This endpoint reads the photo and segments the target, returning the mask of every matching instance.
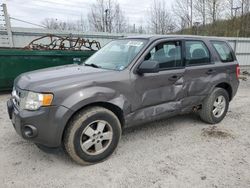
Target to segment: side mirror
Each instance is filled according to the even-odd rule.
[[[147,61],[143,61],[137,70],[137,71],[139,74],[150,73],[155,73],[159,72],[159,62],[157,61],[149,60],[145,60]]]

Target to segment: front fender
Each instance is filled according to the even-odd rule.
[[[74,111],[77,111],[85,106],[95,103],[101,102],[110,103],[117,106],[118,107],[126,113],[128,113],[130,109],[130,105],[127,99],[124,95],[122,95],[113,89],[104,87],[94,86],[96,87],[85,88],[73,93],[68,96],[62,101],[62,105]]]

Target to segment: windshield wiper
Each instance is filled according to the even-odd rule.
[[[101,68],[101,66],[99,66],[93,63],[89,64],[86,64],[84,63],[85,66],[90,66],[96,68]]]

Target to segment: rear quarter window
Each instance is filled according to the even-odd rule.
[[[233,62],[235,60],[233,54],[232,50],[231,49],[226,42],[220,41],[211,41],[211,42],[213,46],[217,52],[219,56],[221,61],[224,62]]]

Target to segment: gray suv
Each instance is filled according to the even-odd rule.
[[[217,124],[225,117],[230,102],[236,94],[239,83],[239,67],[235,55],[227,42],[214,38],[186,36],[136,36],[113,41],[109,43],[82,64],[57,67],[30,72],[20,75],[15,81],[11,99],[7,103],[9,116],[17,133],[24,138],[41,145],[52,148],[62,146],[73,160],[81,164],[101,162],[112,154],[117,146],[124,128],[184,113],[198,112],[202,120],[210,124]]]

